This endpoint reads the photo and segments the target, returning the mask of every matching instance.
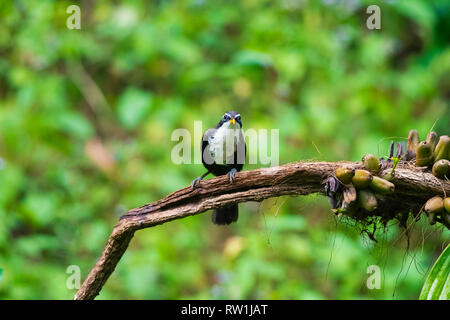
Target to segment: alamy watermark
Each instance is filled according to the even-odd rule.
[[[371,15],[367,18],[366,23],[366,25],[369,30],[372,30],[377,29],[377,30],[381,29],[381,10],[379,6],[375,5],[371,5],[366,9],[366,13]]]
[[[176,164],[202,164],[202,160],[209,164],[215,162],[219,164],[229,164],[236,160],[238,164],[258,164],[274,166],[279,166],[279,129],[271,129],[270,132],[266,129],[249,129],[245,130],[235,129],[225,129],[229,131],[224,142],[223,148],[218,148],[217,150],[205,149],[203,153],[200,144],[203,140],[207,141],[211,136],[207,134],[203,137],[202,121],[194,121],[194,131],[193,138],[189,130],[181,128],[174,130],[171,135],[171,141],[179,142],[172,148],[171,155],[172,162]],[[237,150],[233,146],[241,139],[246,142],[246,150],[241,142],[237,144]],[[223,159],[222,163],[217,161],[217,159]],[[236,151],[237,157],[232,157]],[[245,160],[248,156],[248,161]]]
[[[72,290],[76,289],[78,290],[80,288],[81,284],[81,271],[79,266],[77,265],[71,265],[67,267],[66,272],[66,273],[70,275],[67,277],[66,284],[67,289]]]
[[[371,290],[376,289],[381,289],[381,270],[379,266],[375,265],[371,265],[367,267],[367,274],[371,274],[370,275],[367,280],[366,283],[367,288]]]
[[[81,10],[79,6],[77,5],[71,5],[67,7],[66,12],[66,13],[71,15],[66,19],[66,25],[69,30],[77,29],[81,29]]]

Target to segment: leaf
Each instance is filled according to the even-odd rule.
[[[120,121],[125,128],[130,129],[134,129],[143,120],[150,110],[152,106],[152,94],[135,88],[129,88],[122,94],[119,100],[118,107],[118,116]]]
[[[83,139],[88,139],[94,135],[94,130],[89,121],[79,114],[75,112],[61,112],[55,115],[56,124],[61,130],[66,132],[78,138]]]
[[[450,243],[437,260],[428,275],[423,286],[419,299],[422,300],[450,300]]]
[[[253,51],[242,51],[235,55],[234,60],[234,62],[238,64],[238,65],[249,66],[269,67],[272,66],[272,61],[271,57],[267,54],[261,52]]]
[[[431,28],[436,18],[433,14],[432,8],[429,3],[421,1],[400,1],[402,2],[395,3],[394,6],[400,13],[410,18],[414,21],[428,28]]]
[[[35,226],[42,227],[51,224],[54,220],[60,207],[59,203],[59,199],[56,192],[51,193],[47,192],[43,192],[35,191],[37,192],[30,193],[26,196],[22,203],[23,211],[25,215],[25,221]]]

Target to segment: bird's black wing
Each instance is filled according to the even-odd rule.
[[[209,147],[209,143],[208,141],[210,136],[214,135],[217,129],[213,128],[212,128],[205,131],[202,137],[201,147],[202,155],[202,162],[205,167],[209,170],[210,166],[214,164],[214,159],[210,156]]]

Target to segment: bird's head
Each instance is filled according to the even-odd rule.
[[[227,111],[223,116],[218,125],[218,127],[222,127],[224,124],[227,128],[234,129],[238,129],[242,128],[242,125],[241,118],[240,114],[235,111]]]

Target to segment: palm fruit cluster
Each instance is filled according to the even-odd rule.
[[[444,135],[439,137],[435,132],[430,132],[427,136],[426,140],[420,142],[418,134],[416,130],[411,130],[408,137],[406,160],[411,160],[415,158],[415,166],[431,168],[432,174],[439,178],[445,178],[450,172],[450,136]]]
[[[416,130],[411,130],[409,134],[407,150],[411,150],[410,156],[414,156],[416,166],[421,167],[426,167],[426,169],[431,169],[432,174],[436,177],[442,179],[448,179],[450,176],[450,136],[444,135],[439,137],[435,132],[429,132],[425,141],[419,142],[419,137]],[[438,221],[445,225],[450,226],[450,197],[444,198],[436,196],[429,199],[424,206],[424,210],[428,217],[430,224],[434,224]]]
[[[394,182],[395,170],[398,164],[402,167],[417,166],[420,171],[432,173],[435,177],[447,181],[450,177],[450,139],[448,135],[439,136],[434,132],[430,132],[424,141],[420,140],[417,130],[410,130],[405,151],[401,143],[397,143],[397,149],[394,155],[395,143],[391,142],[389,155],[387,159],[377,157],[372,154],[365,155],[362,159],[362,165],[344,164],[337,168],[334,175],[328,178],[325,184],[325,193],[328,197],[333,212],[339,216],[343,214],[351,217],[355,220],[373,221],[371,217],[380,217],[381,221],[385,223],[391,219],[398,219],[402,225],[406,226],[406,220],[411,212],[419,212],[421,205],[410,198],[407,206],[402,205],[403,202],[395,198],[395,187]],[[441,223],[450,229],[450,198],[435,196],[427,201],[420,212],[425,212],[429,219],[430,224]],[[415,219],[419,219],[420,215],[414,214]]]
[[[345,213],[351,215],[361,208],[368,212],[372,212],[378,208],[378,200],[381,196],[391,194],[395,191],[395,185],[386,179],[377,175],[380,170],[380,162],[378,158],[372,154],[367,154],[362,159],[364,168],[360,169],[352,169],[344,165],[336,169],[335,176],[343,188],[342,193],[342,197],[339,208],[334,207],[333,211],[338,214]]]
[[[435,196],[427,201],[425,205],[424,209],[428,217],[429,221],[432,226],[437,221],[445,225],[450,225],[450,197],[443,198],[439,196]]]

